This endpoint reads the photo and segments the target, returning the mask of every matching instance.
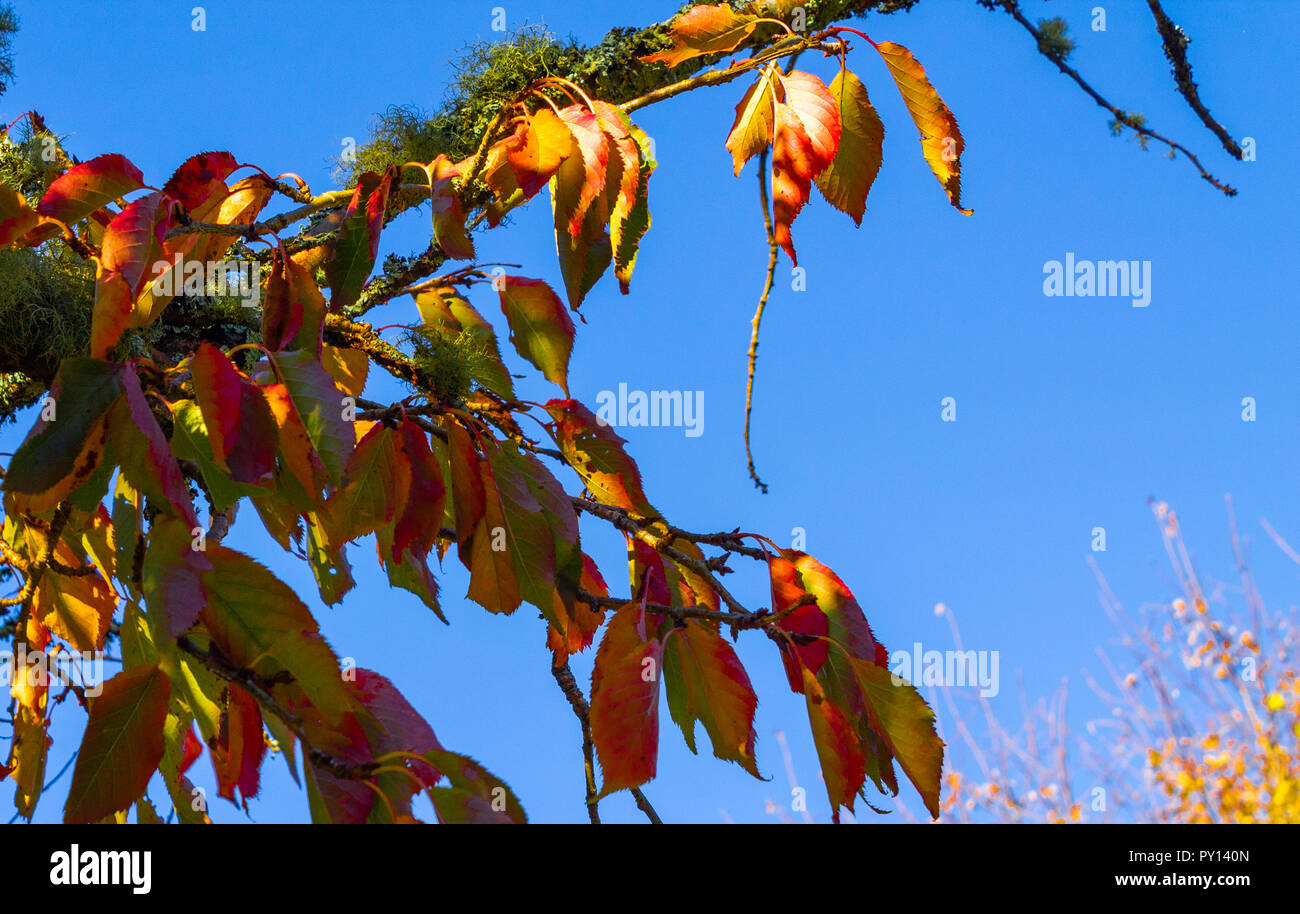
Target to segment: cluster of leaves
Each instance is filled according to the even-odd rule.
[[[920,694],[886,670],[886,653],[846,584],[818,560],[750,533],[693,535],[670,525],[650,502],[622,440],[568,393],[568,371],[576,330],[570,314],[609,267],[626,293],[649,217],[650,142],[624,108],[592,97],[567,79],[548,77],[521,88],[494,113],[475,149],[457,161],[444,154],[363,173],[349,192],[316,196],[219,151],[194,155],[157,189],[126,156],[109,153],[62,170],[36,202],[0,184],[0,245],[22,256],[58,241],[94,264],[93,308],[85,352],[62,360],[39,418],[5,470],[0,562],[16,573],[17,594],[3,600],[17,655],[36,658],[12,671],[13,737],[4,773],[18,784],[18,812],[30,817],[40,795],[54,709],[71,693],[90,713],[64,812],[66,821],[122,821],[133,803],[142,822],[156,816],[143,791],[157,770],[182,822],[207,818],[186,773],[206,749],[223,798],[244,804],[257,793],[266,748],[273,740],[306,787],[314,821],[410,821],[413,795],[426,791],[441,822],[524,820],[510,788],[469,758],[443,749],[430,726],[380,673],[344,668],[305,603],[259,561],[221,544],[240,504],[250,504],[275,542],[311,565],[322,602],[337,605],[354,586],[348,546],[370,536],[387,579],[444,616],[431,560],[452,550],[469,572],[468,598],[492,613],[511,614],[526,602],[542,616],[555,670],[598,641],[589,710],[579,715],[604,775],[599,793],[589,777],[588,803],[656,776],[660,687],[690,748],[701,723],[717,756],[761,777],[754,750],[756,693],[724,631],[762,630],[776,645],[793,692],[804,695],[831,806],[852,808],[868,783],[896,794],[895,761],[936,816],[944,748]],[[728,78],[757,71],[727,144],[737,163],[772,146],[777,230],[793,259],[789,227],[815,180],[829,201],[860,219],[880,157],[880,121],[847,67],[829,88],[762,52],[719,73]],[[566,303],[545,281],[466,267],[405,287],[421,317],[400,348],[351,317],[381,302],[370,280],[385,224],[408,201],[429,201],[434,246],[444,258],[472,261],[474,225],[493,225],[548,187]],[[122,355],[123,341],[175,310],[191,264],[221,263],[236,244],[266,243],[258,340],[229,346],[200,334],[187,345]],[[919,126],[927,160],[959,209],[960,133],[908,50],[878,44]],[[719,5],[688,11],[650,64],[733,50],[760,25],[784,22]],[[515,351],[564,394],[541,405],[517,401],[495,332],[466,291],[491,282]],[[629,596],[614,597],[580,540],[580,513],[608,522],[628,543]],[[120,638],[123,669],[96,695],[50,669],[49,658],[102,651],[110,637]],[[734,555],[762,561],[770,572],[770,609],[747,611],[719,580]],[[387,407],[361,399],[373,366],[414,387],[415,394]],[[781,54],[822,46],[845,58],[848,42],[831,29],[785,43]],[[292,254],[275,232],[324,212]],[[582,491],[570,495],[544,459],[576,474]],[[522,416],[540,423],[548,444],[523,434]],[[266,215],[278,195],[299,205],[288,213]],[[470,190],[480,182],[491,195],[480,205]],[[704,84],[684,81],[664,97]]]

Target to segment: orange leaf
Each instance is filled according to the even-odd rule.
[[[754,15],[738,13],[725,3],[712,6],[696,6],[673,21],[670,30],[674,43],[673,47],[641,58],[644,62],[661,62],[671,68],[685,61],[701,55],[733,51],[748,38],[758,24]]]
[[[776,240],[797,265],[797,260],[789,227],[808,199],[812,179],[829,166],[835,155],[841,129],[835,103],[826,87],[815,76],[797,71],[781,78],[786,101],[774,103],[774,126],[772,176],[774,231]]]
[[[974,211],[962,208],[960,200],[961,190],[960,157],[964,149],[964,141],[955,118],[929,81],[924,68],[906,47],[889,42],[883,42],[875,46],[887,65],[914,121],[919,129],[924,158],[947,194],[953,206],[967,216]]]

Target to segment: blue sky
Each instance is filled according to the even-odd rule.
[[[1034,697],[1096,665],[1094,650],[1114,641],[1086,563],[1094,526],[1106,527],[1107,552],[1094,556],[1124,601],[1170,599],[1148,495],[1178,509],[1197,559],[1211,576],[1234,579],[1222,497],[1232,493],[1270,606],[1297,599],[1296,569],[1269,544],[1256,520],[1265,514],[1283,535],[1300,541],[1300,492],[1292,481],[1297,434],[1294,151],[1300,143],[1293,101],[1297,4],[1169,1],[1170,12],[1194,39],[1189,54],[1206,103],[1236,136],[1256,139],[1257,162],[1232,161],[1177,96],[1144,3],[1107,3],[1107,31],[1088,30],[1090,3],[1024,1],[1028,17],[1064,15],[1079,46],[1072,61],[1101,93],[1199,154],[1209,169],[1241,191],[1227,200],[1188,165],[1109,134],[1106,114],[1042,58],[1012,19],[957,0],[925,0],[913,13],[851,23],[912,49],[962,125],[965,217],[953,210],[921,158],[915,129],[879,58],[865,44],[850,56],[886,126],[884,162],[860,229],[815,196],[793,227],[808,291],[794,292],[784,257],[764,324],[754,420],[755,459],[771,493],[760,496],[746,477],[742,438],[746,344],[766,257],[752,164],[736,179],[723,144],[742,85],[704,89],[634,116],[655,140],[659,162],[649,193],[653,217],[628,297],[606,276],[584,303],[569,379],[575,396],[592,405],[601,389],[668,389],[704,392],[705,434],[688,438],[679,427],[623,429],[653,502],[682,528],[762,531],[783,544],[802,526],[810,552],[841,574],[890,648],[952,646],[939,601],[956,611],[968,649],[999,651],[1003,686],[993,708],[1006,723],[1017,721],[1016,670]],[[319,3],[206,3],[207,32],[193,33],[189,3],[18,2],[17,82],[0,101],[7,120],[34,106],[79,156],[124,152],[156,183],[194,152],[222,148],[273,173],[295,170],[321,191],[344,137],[364,138],[369,117],[392,102],[437,107],[457,48],[491,32],[492,3]],[[467,577],[452,557],[442,577],[447,629],[405,592],[387,590],[367,541],[350,550],[358,585],[342,605],[318,614],[337,653],[389,675],[451,749],[472,754],[512,785],[534,821],[584,820],[578,726],[549,674],[542,625],[528,609],[495,618],[462,598]],[[815,818],[830,818],[801,697],[790,695],[771,643],[750,633],[737,646],[759,694],[758,753],[767,784],[709,756],[692,756],[663,708],[659,776],[645,790],[666,821],[769,821],[763,798],[790,803],[775,730],[785,730]],[[1120,298],[1045,298],[1042,265],[1070,253],[1081,259],[1151,261],[1152,299],[1145,309]],[[592,43],[612,27],[662,20],[672,4],[503,1],[510,26],[533,22]],[[518,273],[560,284],[547,201],[538,199],[508,227],[479,237],[480,259],[523,264]],[[310,602],[315,590],[309,568],[274,548],[249,510],[226,543],[262,557]],[[250,815],[257,821],[305,821],[307,800],[273,759]],[[593,525],[583,539],[617,592],[625,592],[622,539]],[[385,232],[382,252],[413,253],[427,242],[427,220],[411,213]],[[49,769],[54,772],[74,748],[79,711],[61,708]],[[767,605],[765,576],[758,566],[729,578],[732,591],[753,606]],[[626,793],[601,804],[608,821],[640,818]],[[1109,711],[1074,688],[1074,725]],[[414,320],[409,298],[373,315],[376,324]],[[59,819],[66,781],[42,800],[38,821]],[[535,400],[555,395],[532,371],[520,394]],[[832,63],[806,56],[799,65],[830,80]],[[505,324],[489,294],[472,299],[503,330]],[[216,800],[214,819],[240,822],[244,814]],[[957,422],[940,421],[942,398],[956,398]],[[574,660],[579,683],[589,685],[591,655]],[[1257,422],[1242,422],[1241,399],[1256,399]],[[206,759],[195,780],[216,795]],[[372,385],[368,396],[400,395],[397,386]],[[10,451],[27,425],[0,435]]]

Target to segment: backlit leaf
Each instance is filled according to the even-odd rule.
[[[142,795],[164,752],[163,730],[170,694],[170,681],[156,665],[145,665],[121,672],[104,683],[101,694],[93,701],[64,810],[64,823],[87,823],[97,821],[127,807]]]
[[[913,119],[919,129],[924,158],[944,189],[952,205],[965,215],[970,215],[972,211],[961,206],[961,155],[964,149],[964,141],[955,118],[929,81],[924,68],[906,47],[886,41],[875,45],[889,69]]]

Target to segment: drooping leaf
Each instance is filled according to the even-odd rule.
[[[261,712],[256,700],[244,689],[234,684],[227,686],[219,738],[212,750],[214,767],[217,777],[219,796],[234,802],[236,788],[246,811],[248,799],[256,796],[260,786],[260,767],[266,751]]]
[[[171,201],[164,193],[153,193],[136,199],[114,217],[105,230],[102,243],[101,266],[105,272],[115,273],[124,279],[133,301],[152,272],[153,266],[162,255],[163,241],[170,222]]]
[[[870,103],[866,89],[851,71],[842,68],[828,88],[836,102],[842,129],[835,158],[827,168],[816,177],[816,184],[828,202],[851,217],[859,226],[865,209],[866,198],[881,166],[884,127],[875,109]]]
[[[395,519],[391,557],[394,563],[401,564],[401,554],[409,549],[415,557],[423,559],[433,547],[439,533],[447,499],[447,494],[439,463],[431,449],[425,432],[408,418],[403,420],[399,433],[399,444],[409,468],[409,494]]]
[[[610,619],[595,660],[591,690],[590,718],[592,738],[603,773],[602,797],[620,789],[634,787],[653,779],[657,768],[659,687],[663,661],[663,643],[648,631],[643,606],[630,602]]]
[[[223,351],[204,341],[189,362],[198,405],[202,413],[216,464],[227,471],[234,482],[257,483],[270,476],[275,466],[277,426],[262,390],[238,370]]]
[[[324,298],[310,271],[297,263],[280,247],[273,252],[262,310],[263,343],[271,350],[290,349],[302,349],[313,355],[320,353],[326,305]]]
[[[329,542],[336,545],[359,538],[395,520],[406,502],[411,480],[411,466],[402,448],[399,434],[377,422],[364,435],[349,459],[344,475],[344,484],[329,497],[322,513]]]
[[[974,212],[961,206],[961,155],[964,150],[964,141],[955,117],[931,84],[923,67],[906,47],[887,41],[876,45],[890,72],[919,131],[924,158],[943,188],[953,206],[966,216]]]
[[[737,763],[748,772],[761,779],[754,754],[755,734],[753,723],[757,699],[748,677],[735,652],[717,631],[706,625],[688,621],[684,626],[669,631],[664,640],[664,679],[671,716],[681,729],[692,752],[696,752],[694,733],[696,721],[702,723],[711,740],[715,757]]]
[[[724,147],[733,154],[734,174],[738,176],[745,163],[772,144],[774,129],[774,102],[784,101],[784,90],[779,69],[773,64],[768,64],[760,73],[756,82],[752,84],[736,107],[736,116]]]
[[[567,462],[577,471],[589,491],[602,503],[647,516],[656,514],[645,497],[639,470],[624,448],[625,441],[576,400],[553,400],[544,405],[554,420],[550,431]]]
[[[33,610],[38,621],[48,630],[68,642],[76,650],[86,654],[103,648],[117,603],[114,591],[97,573],[78,576],[68,576],[53,573],[43,576],[38,584],[33,602]],[[60,543],[54,555],[66,565],[79,565],[67,545]]]
[[[507,318],[511,332],[511,341],[519,353],[541,371],[547,379],[557,384],[568,394],[567,380],[568,368],[575,332],[575,327],[563,304],[548,284],[541,280],[503,275],[496,283],[503,312]]]
[[[872,727],[884,741],[919,793],[932,817],[938,819],[944,744],[935,731],[933,711],[911,684],[904,681],[895,682],[895,678],[887,669],[869,661],[854,658],[850,660],[870,709]]]
[[[344,467],[354,447],[356,441],[352,427],[343,417],[343,394],[313,354],[305,349],[276,353],[275,362],[283,378],[302,424],[331,480],[336,484],[340,481]]]
[[[147,495],[154,506],[176,514],[192,528],[198,526],[198,520],[179,466],[142,390],[136,371],[130,366],[122,374],[124,393],[109,412],[107,419],[109,444],[125,475],[133,487]]]
[[[181,636],[194,625],[207,599],[204,583],[206,575],[213,570],[205,552],[194,549],[194,539],[190,530],[174,519],[161,516],[152,524],[144,557],[142,580],[144,595],[151,616],[162,619],[161,629],[173,638]]]
[[[64,810],[64,823],[91,823],[124,809],[142,795],[164,752],[163,730],[170,694],[170,682],[159,667],[151,664],[123,671],[104,683],[100,694],[92,704]]]
[[[55,505],[87,479],[99,465],[105,443],[104,420],[109,409],[124,391],[122,366],[97,359],[74,357],[64,360],[51,387],[54,408],[53,421],[40,419],[9,462],[3,481],[5,491],[33,497],[32,510],[39,512]]]
[[[433,332],[452,342],[464,342],[466,336],[472,342],[466,348],[473,354],[466,360],[472,378],[506,400],[513,400],[515,396],[511,377],[502,360],[495,330],[453,286],[442,286],[413,294],[426,332]]]
[[[817,678],[807,668],[803,672],[805,694],[811,726],[825,784],[833,812],[833,820],[838,824],[840,807],[854,808],[855,797],[865,782],[866,768],[854,727],[844,710],[828,697]]]
[[[379,241],[389,194],[398,169],[393,165],[381,175],[368,172],[362,175],[342,219],[342,226],[333,246],[331,258],[326,262],[325,269],[331,292],[329,307],[331,311],[338,311],[355,303],[377,257]]]
[[[796,71],[782,77],[785,101],[774,103],[774,123],[772,171],[774,237],[795,264],[797,260],[790,232],[791,225],[808,199],[812,179],[829,166],[835,155],[841,131],[836,105],[828,89],[814,75]]]

